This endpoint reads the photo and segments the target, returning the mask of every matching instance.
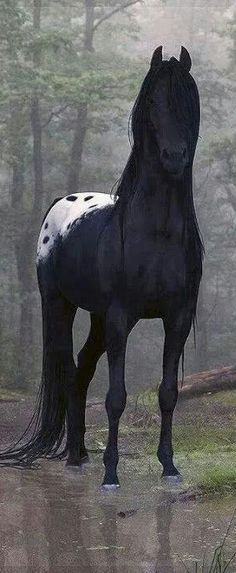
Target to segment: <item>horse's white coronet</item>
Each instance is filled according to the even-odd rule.
[[[114,200],[110,195],[103,193],[94,193],[74,193],[65,197],[64,197],[55,203],[48,213],[42,225],[38,241],[37,250],[37,262],[43,259],[46,259],[54,245],[55,241],[58,236],[65,237],[70,232],[71,226],[75,220],[79,223],[79,219],[89,213],[95,210],[104,208],[105,206],[114,204]]]
[[[101,488],[106,491],[113,491],[120,488],[120,485],[118,484],[102,484]]]

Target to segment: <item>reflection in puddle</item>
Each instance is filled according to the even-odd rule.
[[[157,540],[159,544],[159,548],[157,554],[156,573],[162,573],[166,572],[171,573],[175,573],[174,564],[171,555],[170,532],[173,515],[173,497],[167,493],[162,493],[162,503],[156,507],[156,522]],[[162,518],[164,513],[164,519]]]
[[[203,558],[204,552],[210,557],[216,546],[222,539],[233,511],[236,501],[231,499],[217,499],[206,502],[187,501],[181,502],[176,499],[176,494],[154,485],[154,477],[143,478],[126,473],[122,477],[122,489],[115,492],[105,492],[97,487],[102,477],[102,467],[99,459],[99,466],[94,462],[74,474],[64,470],[64,462],[43,461],[41,470],[33,471],[19,471],[11,469],[1,469],[0,478],[1,497],[0,506],[0,536],[1,540],[0,561],[0,571],[6,573],[14,571],[21,572],[40,572],[61,573],[66,571],[84,573],[180,573],[185,571],[181,558],[193,572],[193,562],[197,558]],[[234,547],[236,529],[232,529],[228,542]]]

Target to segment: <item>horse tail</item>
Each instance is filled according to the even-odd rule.
[[[43,359],[42,378],[33,415],[25,431],[18,441],[8,449],[0,452],[0,466],[26,467],[31,465],[37,459],[43,457],[62,459],[66,455],[67,446],[60,450],[65,434],[66,424],[67,396],[67,389],[68,377],[73,373],[75,368],[72,349],[67,348],[71,340],[66,340],[67,347],[64,345],[65,339],[63,332],[68,335],[68,328],[64,328],[69,324],[66,320],[71,315],[65,307],[65,301],[60,300],[56,310],[43,305]],[[72,331],[74,314],[70,322]],[[57,313],[59,306],[61,315]],[[58,330],[61,325],[62,332]]]

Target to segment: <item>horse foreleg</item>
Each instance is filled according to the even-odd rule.
[[[184,348],[185,343],[191,327],[191,315],[182,312],[170,320],[164,320],[165,336],[163,363],[163,377],[159,391],[159,402],[161,413],[161,427],[160,440],[157,455],[159,460],[163,467],[163,477],[167,476],[171,477],[180,475],[173,463],[172,432],[172,422],[174,410],[177,402],[178,394],[178,370],[179,360]]]
[[[106,342],[109,370],[109,388],[105,402],[109,425],[108,441],[104,456],[105,474],[103,484],[105,488],[119,487],[119,483],[116,470],[119,458],[118,453],[118,430],[120,418],[125,408],[126,402],[126,394],[124,374],[125,366],[125,356],[128,332],[127,315],[123,308],[118,304],[113,304],[107,312],[106,323]]]
[[[105,351],[105,330],[104,317],[99,315],[91,314],[91,325],[89,334],[86,342],[78,355],[77,364],[77,372],[75,377],[68,410],[68,432],[67,443],[69,451],[67,466],[76,466],[88,460],[88,454],[84,444],[85,426],[85,414],[87,391],[96,369],[97,362],[101,356]]]

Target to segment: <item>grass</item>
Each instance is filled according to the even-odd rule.
[[[225,553],[221,545],[216,548],[213,556],[212,561],[209,565],[203,561],[203,563],[195,562],[193,569],[189,570],[183,562],[185,569],[188,573],[223,573],[227,572],[232,571],[231,566],[235,562],[236,554],[235,552],[230,558],[226,558]]]
[[[232,406],[236,406],[236,390],[231,390],[233,391],[223,391],[219,393],[212,395],[212,400],[216,401],[214,402],[219,402]]]
[[[194,457],[197,455],[218,454],[222,452],[226,453],[229,452],[236,452],[236,431],[229,427],[217,427],[209,425],[204,426],[195,422],[191,425],[187,424],[174,425],[173,430],[173,442],[176,453],[185,453]]]
[[[202,475],[198,476],[196,481],[199,489],[203,494],[207,495],[217,493],[222,495],[226,494],[231,493],[236,490],[236,473],[235,469],[236,465],[236,455],[233,460],[231,458],[230,460],[226,458],[221,465],[219,461],[217,464],[212,463],[212,465],[207,467],[204,466],[202,473]]]
[[[226,391],[215,395],[208,395],[192,399],[180,404],[175,419],[173,429],[173,443],[176,463],[188,484],[196,489],[198,493],[205,495],[216,494],[233,494],[236,490],[236,414],[234,406],[236,402],[236,391]],[[160,420],[154,420],[153,416],[157,415],[157,394],[154,389],[143,391],[138,397],[131,399],[131,417],[121,425],[121,435],[128,444],[135,444],[142,455],[142,471],[157,471],[156,451],[159,433]],[[145,423],[140,425],[140,419],[142,415]]]
[[[221,495],[236,494],[236,412],[234,406],[236,399],[236,391],[227,391],[214,395],[208,395],[183,401],[177,409],[173,427],[173,441],[175,462],[184,477],[183,488],[188,487],[199,495],[207,496],[217,494]],[[129,463],[124,465],[128,470],[137,472],[141,475],[155,474],[157,478],[161,473],[161,467],[157,460],[156,453],[160,429],[160,419],[158,415],[157,394],[155,390],[149,388],[137,397],[131,395],[126,413],[121,420],[119,435],[119,447],[122,458],[122,452],[135,453],[137,458],[129,456]],[[93,426],[91,434],[94,449],[104,450],[107,437],[107,428],[101,427],[96,430]]]

